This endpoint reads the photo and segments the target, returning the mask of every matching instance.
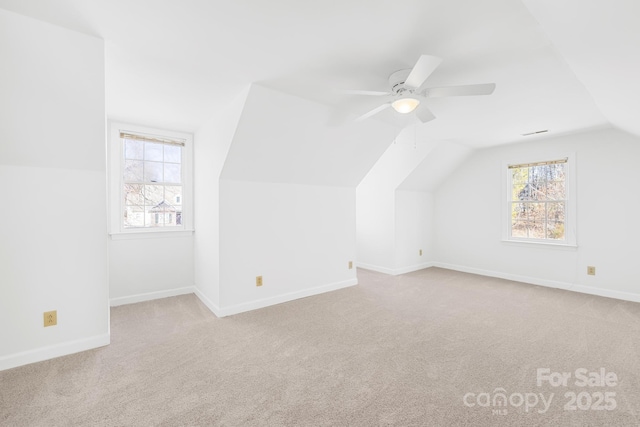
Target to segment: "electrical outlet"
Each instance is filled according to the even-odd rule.
[[[423,252],[421,248],[419,251],[419,255],[422,256],[423,254]]]
[[[587,266],[587,274],[590,275],[596,275],[596,267],[594,266]]]
[[[43,313],[44,327],[53,326],[57,325],[57,312],[55,309],[54,311],[50,311],[46,312]]]
[[[348,266],[349,269],[352,269],[353,267],[353,262],[351,261],[349,261]]]
[[[256,286],[258,286],[258,287],[263,285],[263,280],[262,276],[256,276]]]

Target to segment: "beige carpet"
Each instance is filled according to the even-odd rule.
[[[358,286],[222,319],[216,318],[192,295],[112,308],[112,344],[104,348],[0,372],[0,426],[101,426],[147,425],[350,426],[502,426],[539,425],[562,426],[640,426],[640,304],[631,303],[433,268],[396,277],[360,270]],[[591,387],[576,385],[575,371],[582,368],[590,372],[604,368],[618,377],[616,383]],[[535,383],[538,367],[572,374],[566,386]],[[497,405],[504,401],[492,397],[503,390],[507,398],[506,406]],[[578,397],[572,406],[572,391]]]

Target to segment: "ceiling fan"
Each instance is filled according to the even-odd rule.
[[[421,55],[414,67],[410,69],[405,69],[394,72],[389,78],[391,88],[389,92],[358,90],[347,90],[343,93],[354,95],[378,96],[384,97],[384,103],[357,118],[356,121],[364,120],[390,107],[401,114],[408,114],[414,112],[416,116],[423,124],[436,118],[423,101],[430,98],[461,96],[490,95],[495,89],[495,83],[427,88],[423,86],[425,81],[442,62],[441,58],[428,55]]]

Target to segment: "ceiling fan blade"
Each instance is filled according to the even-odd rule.
[[[431,88],[425,89],[425,96],[429,98],[460,96],[465,96],[488,95],[494,92],[496,86],[494,83],[482,84],[467,85]]]
[[[419,88],[424,82],[439,65],[443,60],[440,58],[428,55],[421,55],[421,56],[413,68],[405,81],[405,85],[414,88]]]
[[[383,104],[357,118],[356,121],[362,121],[378,113],[391,106],[390,102]]]
[[[341,90],[340,93],[351,95],[358,95],[375,96],[379,96],[390,95],[390,92],[373,91],[359,90]]]
[[[419,105],[415,112],[416,117],[423,123],[429,122],[430,121],[436,118],[434,114],[425,106],[423,105]]]

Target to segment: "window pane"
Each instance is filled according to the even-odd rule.
[[[135,160],[125,160],[125,163],[123,177],[125,182],[143,182],[143,162]]]
[[[125,205],[137,205],[144,206],[144,186],[139,184],[124,184],[124,193]]]
[[[181,163],[181,153],[182,147],[174,145],[164,145],[164,161],[170,163]]]
[[[148,218],[150,218],[151,226],[157,227],[176,226],[176,209],[168,204],[163,203],[161,204],[147,209],[148,214]]]
[[[547,228],[547,238],[557,240],[564,240],[564,222],[549,222]]]
[[[527,223],[526,221],[518,220],[514,220],[516,221],[512,221],[512,237],[515,237],[524,238],[528,237],[528,230]]]
[[[549,178],[547,178],[551,181],[557,181],[559,180],[564,181],[565,179],[565,174],[566,164],[562,163],[564,164],[559,164],[549,165]]]
[[[122,160],[118,163],[123,184],[120,188],[120,209],[121,227],[171,227],[182,226],[182,216],[184,184],[182,174],[183,160],[190,164],[190,159],[182,158],[189,148],[177,144],[148,141],[143,139],[127,138],[120,137],[119,146],[110,144],[110,155],[116,154],[115,149],[121,150]],[[156,135],[161,135],[163,131],[157,131]]]
[[[535,174],[538,179],[542,181],[546,181],[551,179],[550,169],[550,165],[543,165],[541,166],[534,166]]]
[[[543,184],[546,180],[546,176],[544,172],[544,169],[541,169],[541,167],[531,167],[531,168],[529,176],[530,176],[529,182],[535,186],[536,188],[540,188],[545,184]]]
[[[540,222],[544,223],[545,218],[546,214],[545,209],[545,203],[527,203],[526,206],[527,216],[530,221]]]
[[[144,222],[144,208],[139,206],[126,206],[124,209],[124,215],[123,222],[125,227],[144,227],[145,223]]]
[[[144,164],[144,182],[163,182],[163,164],[156,162],[150,162],[146,161]]]
[[[165,186],[165,198],[166,202],[174,206],[180,206],[182,203],[182,186]]]
[[[520,200],[520,194],[523,190],[526,184],[527,183],[522,182],[520,183],[514,183],[512,187],[512,200]]]
[[[537,222],[532,221],[520,220],[512,221],[512,231],[511,236],[518,238],[527,238],[544,239],[545,234],[545,230],[544,225]]]
[[[540,203],[528,202],[513,203],[512,215],[522,220],[531,220],[536,217],[540,217]],[[542,213],[544,216],[544,207],[542,207]]]
[[[565,200],[565,185],[564,181],[552,181],[547,183],[547,198],[550,200]]]
[[[528,228],[529,238],[541,239],[545,239],[545,225],[544,221],[530,221],[528,224]]]
[[[172,183],[181,183],[181,168],[180,164],[164,164],[164,178],[165,182]]]
[[[544,203],[529,203],[527,207],[528,221],[528,232],[530,238],[543,239],[545,238],[546,212]]]
[[[547,205],[547,217],[548,221],[565,222],[565,202],[549,202]]]
[[[163,144],[154,143],[150,142],[144,142],[144,159],[148,161],[156,161],[163,162]]]
[[[148,226],[155,227],[162,227],[164,224],[163,215],[159,212],[155,212],[153,208],[154,207],[147,207],[147,216]]]
[[[529,168],[521,168],[513,169],[512,176],[513,180],[512,183],[512,200],[522,200],[526,201],[541,200],[545,200],[545,188],[546,180],[543,171],[538,167],[531,167]]]
[[[518,200],[528,201],[531,200],[536,200],[536,192],[535,185],[532,183],[525,183],[520,191],[518,192],[517,197]]]
[[[513,168],[515,169],[511,169],[512,173],[512,181],[514,184],[517,183],[526,183],[528,180],[528,168]]]
[[[143,160],[143,142],[141,141],[124,139],[124,153],[125,159],[134,159]]]
[[[145,204],[149,207],[153,207],[161,203],[164,199],[164,187],[161,185],[145,185]]]
[[[526,205],[523,203],[514,202],[516,203],[512,203],[512,219],[515,220],[526,220],[527,216]]]
[[[511,169],[511,233],[512,237],[518,237],[522,238],[564,240],[564,233],[566,200],[565,181],[566,163],[535,166]]]
[[[547,198],[546,194],[547,190],[547,182],[545,181],[540,181],[535,185],[534,190],[534,200],[539,201],[545,201]]]

